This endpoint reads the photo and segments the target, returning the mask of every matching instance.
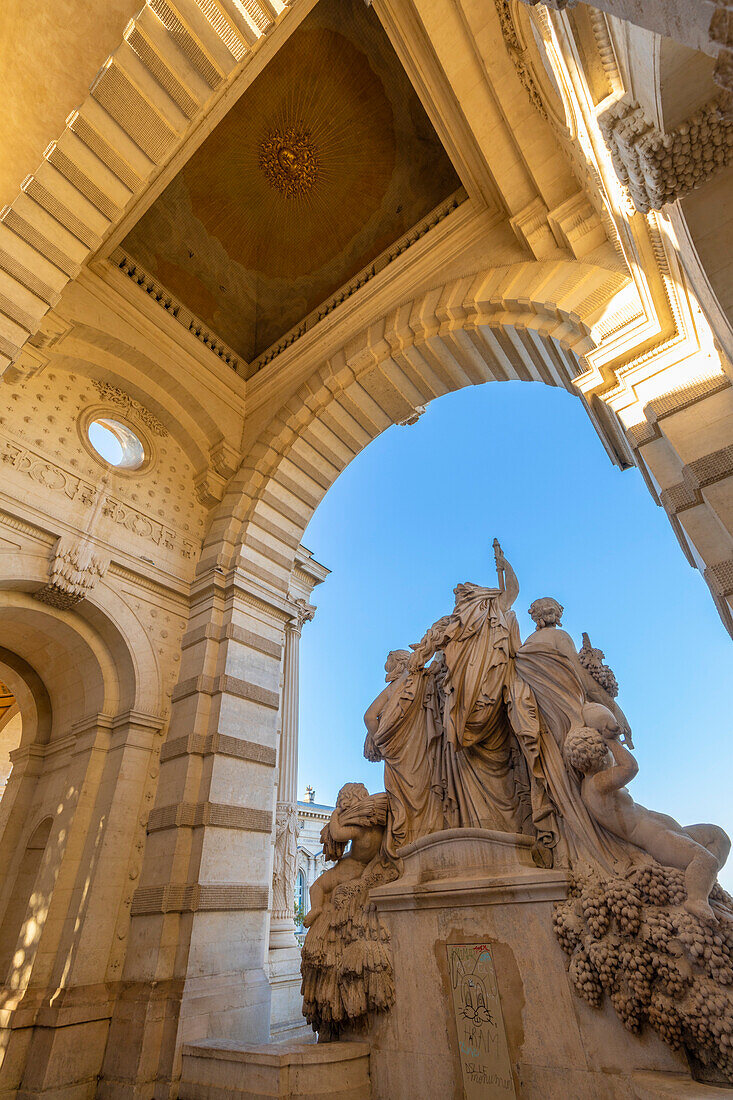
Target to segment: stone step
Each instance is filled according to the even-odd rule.
[[[276,1043],[288,1042],[309,1043],[313,1043],[317,1042],[317,1038],[310,1025],[306,1023],[302,1017],[278,1025],[271,1030],[271,1042]]]

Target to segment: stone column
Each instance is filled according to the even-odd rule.
[[[298,834],[297,803],[298,742],[299,724],[299,643],[304,623],[313,619],[316,609],[303,599],[297,599],[295,615],[285,627],[285,644],[282,693],[282,726],[279,748],[279,764],[273,872],[273,896],[270,932],[270,949],[275,950],[297,946],[294,918],[294,888],[297,871],[297,838]]]

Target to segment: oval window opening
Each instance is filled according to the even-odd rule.
[[[89,425],[88,432],[89,441],[99,456],[110,465],[119,469],[135,470],[143,464],[145,456],[143,444],[131,429],[120,422],[110,418],[98,418]]]

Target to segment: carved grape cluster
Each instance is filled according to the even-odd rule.
[[[567,900],[554,906],[553,924],[560,946],[570,957],[568,976],[575,990],[590,1006],[599,1007],[606,993],[626,1029],[637,1035],[648,1023],[671,1048],[688,1047],[704,1064],[713,1063],[733,1082],[733,911],[730,921],[724,919],[717,925],[708,925],[682,907],[686,897],[682,873],[654,863],[636,868],[628,877],[603,878],[596,873],[572,881]],[[729,903],[730,897],[717,885],[710,896],[719,908]]]

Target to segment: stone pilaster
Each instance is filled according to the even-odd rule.
[[[296,947],[294,915],[294,886],[297,869],[297,789],[299,714],[299,645],[303,625],[314,618],[315,608],[298,598],[294,618],[286,625],[282,696],[282,726],[279,751],[278,798],[276,815],[275,846],[273,865],[273,896],[270,932],[270,950]]]

